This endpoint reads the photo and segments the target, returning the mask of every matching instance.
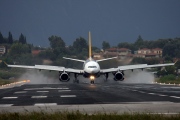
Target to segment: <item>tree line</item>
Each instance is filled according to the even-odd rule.
[[[9,59],[9,61],[13,61],[14,63],[23,64],[28,64],[30,65],[43,63],[42,62],[43,59],[48,59],[52,60],[54,65],[64,65],[71,66],[75,63],[71,62],[68,62],[62,59],[63,56],[70,57],[72,57],[80,59],[87,59],[88,55],[88,43],[86,39],[82,37],[76,38],[72,45],[68,46],[67,47],[65,42],[61,37],[53,35],[48,38],[50,46],[49,48],[43,49],[36,46],[31,45],[33,44],[28,44],[26,40],[26,37],[21,33],[18,40],[13,39],[11,32],[10,31],[7,38],[3,37],[3,36],[0,31],[0,44],[4,44],[9,46],[9,52],[4,56],[2,57],[5,59]],[[148,49],[155,48],[162,48],[163,50],[163,55],[164,59],[165,57],[170,59],[176,57],[176,58],[180,58],[180,38],[169,39],[147,40],[143,40],[141,36],[139,35],[137,39],[134,43],[122,42],[121,42],[116,46],[110,46],[109,42],[105,41],[102,42],[102,48],[105,50],[111,47],[123,48],[127,48],[133,51],[132,52],[132,53],[137,50],[143,48],[150,48]],[[31,51],[34,49],[41,49],[40,55],[36,56],[32,56]],[[100,52],[100,49],[96,47],[92,47],[93,51],[96,52]],[[142,62],[146,62],[147,61],[141,60],[137,60]],[[76,67],[78,63],[77,62]]]
[[[27,42],[26,41],[26,37],[21,33],[18,40],[14,40],[11,32],[8,33],[8,37],[6,38],[7,37],[3,37],[2,33],[0,31],[0,44],[8,44],[19,43],[26,44]]]

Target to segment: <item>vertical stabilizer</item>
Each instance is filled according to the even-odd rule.
[[[91,59],[92,55],[92,51],[91,46],[92,48],[91,41],[91,34],[89,30],[89,41],[88,39],[89,43],[89,58],[91,61],[92,57]]]

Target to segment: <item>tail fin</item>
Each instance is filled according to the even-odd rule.
[[[91,34],[89,30],[89,41],[88,39],[89,43],[89,58],[91,61],[92,57],[92,51],[91,46],[92,48],[91,41]]]

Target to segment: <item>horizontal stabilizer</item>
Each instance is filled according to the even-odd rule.
[[[74,59],[72,58],[62,57],[65,59],[73,60],[74,61],[85,62],[85,60]]]
[[[118,57],[111,57],[113,58],[109,58],[97,60],[95,61],[99,62],[107,60],[114,59]]]

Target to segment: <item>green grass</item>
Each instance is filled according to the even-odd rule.
[[[0,85],[10,84],[11,83],[19,81],[17,80],[8,80],[0,79]]]
[[[78,111],[74,112],[56,112],[52,113],[40,112],[22,113],[0,113],[0,120],[35,120],[180,120],[180,114],[176,115],[170,115],[154,114],[119,114],[121,115],[113,113],[111,114],[102,113],[92,114],[91,115],[87,114],[83,114]]]
[[[163,83],[170,84],[168,83],[173,84],[175,83],[176,84],[180,84],[180,78],[176,78],[176,76],[171,74],[169,75],[167,75],[160,78],[156,79],[156,82],[161,83]]]

